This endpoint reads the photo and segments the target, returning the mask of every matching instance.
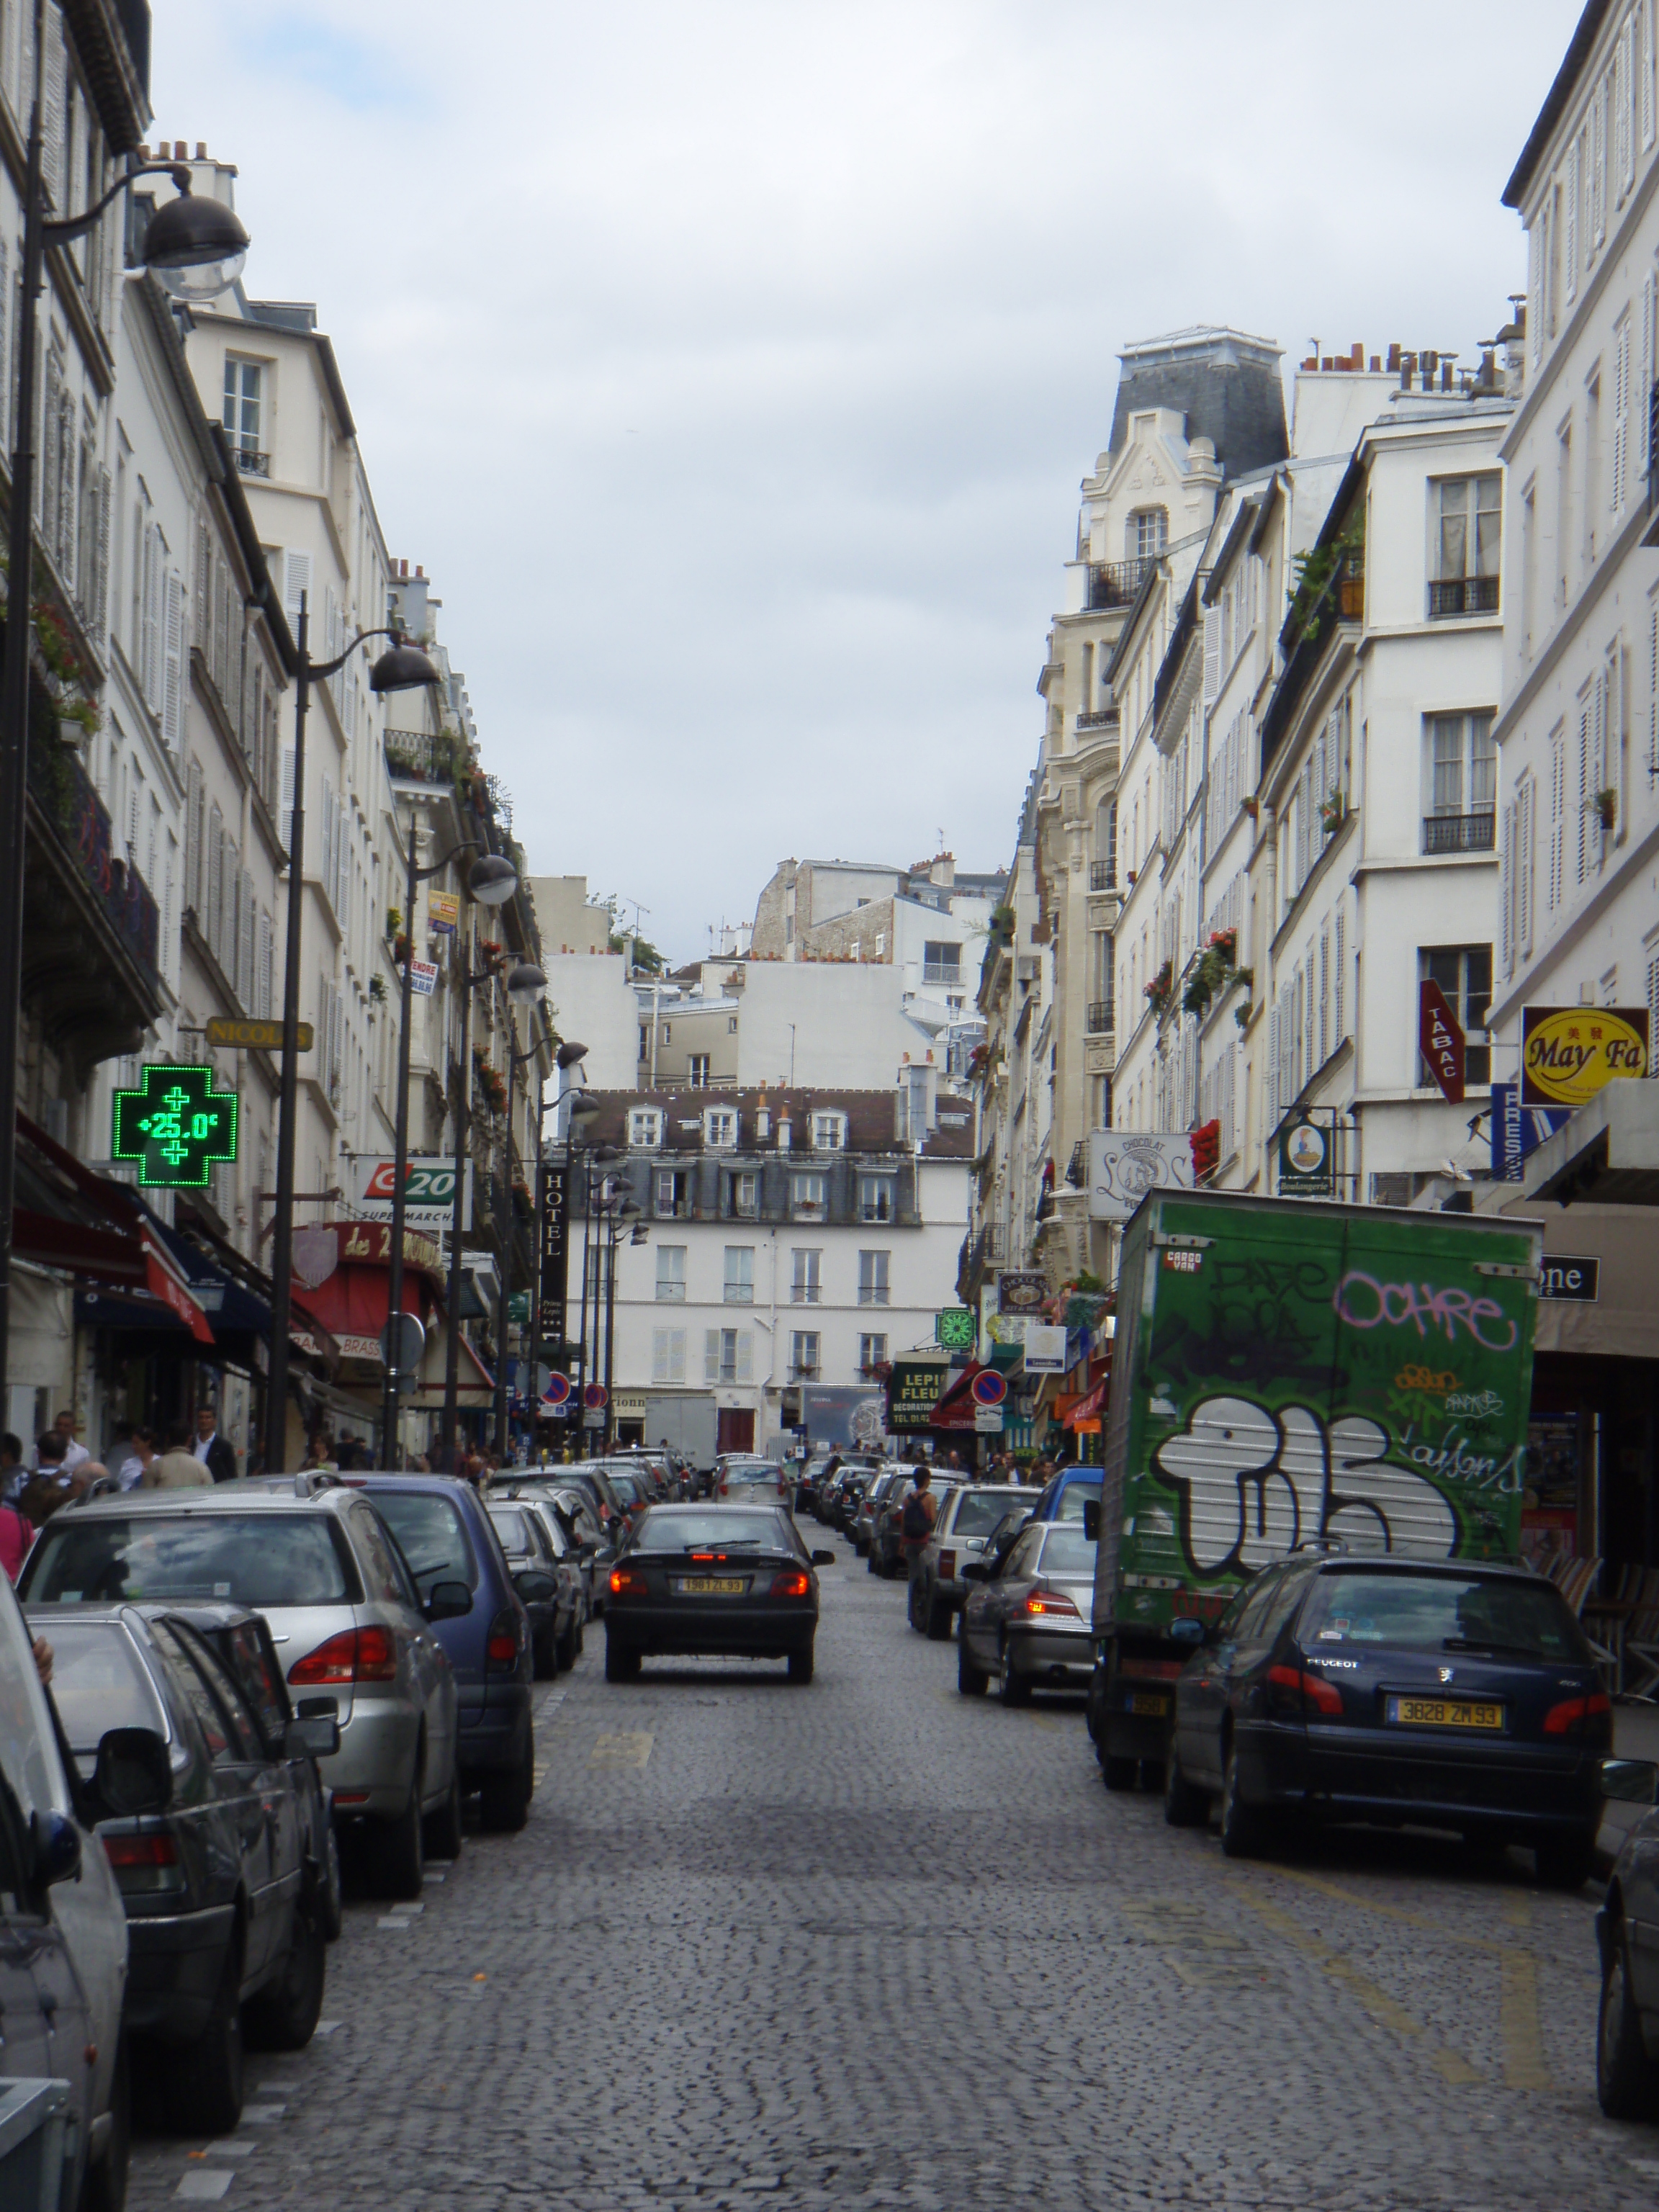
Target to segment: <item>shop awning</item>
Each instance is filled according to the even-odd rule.
[[[1589,1200],[1602,1205],[1659,1206],[1659,1085],[1650,1081],[1622,1079],[1610,1081],[1559,1130],[1529,1155],[1524,1166],[1527,1197],[1569,1205]]]
[[[439,1310],[427,1339],[417,1387],[412,1393],[400,1393],[400,1404],[408,1410],[440,1411],[444,1405],[447,1340],[447,1322]],[[464,1333],[459,1338],[460,1352],[458,1394],[459,1405],[477,1408],[494,1401],[495,1382]]]
[[[1109,1391],[1109,1376],[1097,1383],[1086,1395],[1077,1401],[1061,1417],[1061,1427],[1075,1431],[1084,1430],[1086,1425],[1097,1425],[1103,1414]]]

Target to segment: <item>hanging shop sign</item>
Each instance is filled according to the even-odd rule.
[[[950,1378],[950,1370],[939,1360],[894,1359],[888,1383],[887,1430],[893,1434],[910,1433],[931,1427],[940,1392]]]
[[[1646,1077],[1650,1065],[1650,1020],[1646,1009],[1580,1007],[1524,1007],[1522,1020],[1522,1105],[1577,1109],[1613,1079]]]
[[[1491,1091],[1490,1135],[1492,1149],[1492,1174],[1493,1181],[1522,1181],[1525,1158],[1570,1120],[1570,1109],[1559,1107],[1522,1107],[1518,1083],[1493,1083]]]
[[[1061,1324],[1028,1322],[1024,1334],[1024,1366],[1027,1374],[1061,1374],[1067,1370],[1067,1329]]]
[[[216,1090],[214,1069],[148,1063],[142,1067],[139,1087],[114,1092],[112,1158],[137,1163],[139,1184],[145,1187],[204,1188],[216,1164],[233,1163],[237,1156],[238,1096]]]
[[[283,1047],[283,1023],[279,1021],[212,1016],[205,1024],[205,1041],[210,1048],[227,1049],[259,1049],[280,1052]],[[296,1025],[296,1047],[301,1053],[308,1052],[313,1044],[313,1024],[300,1021]]]
[[[1109,1130],[1091,1132],[1090,1139],[1087,1215],[1091,1220],[1126,1221],[1150,1189],[1190,1190],[1195,1181],[1191,1135],[1187,1132],[1128,1132]]]
[[[448,892],[432,890],[428,892],[428,928],[434,932],[453,933],[458,927],[459,909],[459,893],[455,891]]]
[[[934,1342],[946,1350],[970,1352],[974,1350],[977,1334],[975,1317],[970,1308],[957,1308],[937,1312],[934,1318]]]
[[[1422,1059],[1443,1097],[1450,1103],[1462,1103],[1465,1096],[1467,1037],[1438,981],[1425,977],[1419,983],[1419,1045]]]
[[[411,987],[416,995],[433,995],[435,992],[439,970],[436,963],[411,959],[410,965]]]
[[[413,1158],[407,1161],[404,1189],[404,1219],[407,1226],[426,1230],[449,1228],[453,1220],[455,1173],[453,1160],[443,1155]],[[359,1214],[365,1219],[389,1224],[392,1214],[395,1159],[388,1156],[356,1155],[352,1158],[353,1199]],[[472,1206],[472,1162],[466,1161],[463,1219],[471,1219]]]
[[[1028,1316],[1047,1303],[1049,1292],[1046,1274],[1041,1270],[1005,1271],[997,1277],[997,1310],[1003,1315]]]
[[[1281,1196],[1330,1198],[1334,1191],[1334,1132],[1333,1127],[1303,1115],[1288,1123],[1279,1138],[1279,1192]]]

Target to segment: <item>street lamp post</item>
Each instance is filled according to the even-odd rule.
[[[510,1012],[507,1056],[507,1092],[501,1170],[497,1191],[496,1221],[499,1255],[495,1449],[504,1466],[508,1456],[509,1389],[507,1355],[509,1300],[509,1261],[512,1245],[512,1205],[511,1176],[514,1088],[518,1067],[538,1058],[542,1048],[534,1046],[521,1053],[515,1050]],[[532,963],[520,963],[514,970],[507,989],[510,1003],[532,1007],[546,990],[545,973]]]
[[[234,283],[248,249],[248,236],[232,210],[217,201],[194,197],[188,166],[145,162],[125,171],[89,210],[76,218],[48,219],[43,176],[46,0],[33,0],[35,76],[24,179],[21,283],[13,349],[17,366],[14,413],[16,433],[12,460],[8,522],[9,582],[3,667],[0,671],[0,1385],[8,1376],[27,829],[30,642],[33,627],[34,427],[38,303],[47,246],[68,244],[87,234],[112,202],[141,175],[170,175],[179,196],[158,209],[146,228],[143,259],[178,297],[214,298]]]
[[[583,1148],[583,1245],[581,1281],[581,1313],[579,1334],[577,1396],[582,1428],[586,1429],[585,1393],[589,1373],[590,1344],[593,1352],[592,1365],[597,1378],[599,1320],[600,1311],[596,1218],[598,1209],[593,1193],[593,1169],[596,1164],[607,1164],[623,1157],[619,1148],[606,1142]],[[594,1327],[593,1338],[587,1334],[590,1274],[592,1281]],[[590,1270],[590,1252],[595,1255]]]
[[[606,1392],[605,1439],[607,1449],[615,1441],[616,1413],[613,1369],[617,1261],[617,1249],[625,1230],[631,1230],[641,1217],[641,1208],[625,1187],[615,1204],[613,1218],[608,1226],[609,1248],[605,1272],[605,1379]]]
[[[299,1009],[302,933],[305,746],[311,686],[337,673],[358,647],[373,638],[391,637],[395,643],[373,663],[369,678],[370,690],[380,694],[438,684],[440,674],[426,653],[404,641],[401,631],[386,627],[360,631],[338,656],[318,664],[310,659],[307,594],[300,595],[296,647],[296,690],[292,811],[288,854],[288,891],[275,1228],[272,1252],[272,1323],[266,1410],[265,1471],[283,1472],[286,1456],[288,1376],[292,1290],[292,1241],[297,1107]]]
[[[470,1021],[472,991],[500,976],[500,964],[493,962],[475,971],[471,964],[476,945],[468,944],[458,985],[462,994],[462,1020],[459,1073],[455,1085],[454,1169],[448,1290],[449,1313],[446,1344],[445,1394],[440,1442],[453,1472],[459,1412],[459,1329],[467,1140],[471,1124]],[[477,902],[490,906],[503,904],[517,887],[517,873],[502,856],[489,855],[477,862],[469,878],[469,889]],[[507,979],[509,994],[520,969],[530,965],[520,962]]]
[[[400,1026],[388,1293],[388,1322],[394,1322],[402,1307],[408,1146],[410,1034],[413,990],[414,909],[417,885],[440,874],[463,853],[477,850],[477,840],[462,840],[437,861],[422,869],[416,866],[417,817],[411,808],[407,851],[404,931],[408,951],[403,966],[400,995]],[[516,873],[496,856],[486,854],[474,864],[468,878],[469,894],[483,904],[499,903],[516,887]],[[400,1368],[388,1359],[382,1411],[383,1458],[392,1467],[398,1450],[398,1403],[402,1377]]]

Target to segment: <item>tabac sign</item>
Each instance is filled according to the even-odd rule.
[[[1523,1107],[1579,1108],[1613,1079],[1645,1077],[1650,1065],[1649,1014],[1645,1008],[1527,1007],[1522,1009],[1521,1102]]]

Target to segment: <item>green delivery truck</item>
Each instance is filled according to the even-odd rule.
[[[1088,1719],[1109,1788],[1132,1788],[1142,1765],[1162,1767],[1173,1717],[1173,1683],[1194,1648],[1177,1620],[1217,1619],[1239,1587],[1270,1560],[1307,1545],[1474,1559],[1517,1552],[1542,1229],[1510,1219],[1222,1193],[1152,1191],[1124,1228],[1093,1601],[1096,1658]]]

